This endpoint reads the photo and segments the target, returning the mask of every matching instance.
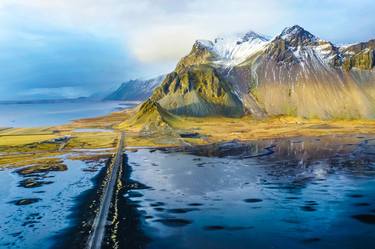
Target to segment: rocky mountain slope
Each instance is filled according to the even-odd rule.
[[[375,118],[375,40],[346,46],[339,47],[328,41],[323,40],[315,36],[298,25],[284,29],[278,36],[270,40],[252,31],[241,36],[233,36],[218,38],[213,41],[197,41],[188,55],[181,59],[173,72],[167,75],[160,86],[155,89],[149,100],[159,104],[161,108],[173,114],[191,116],[207,116],[214,115],[235,117],[250,114],[257,117],[262,117],[278,115],[287,115],[311,118],[330,119],[335,118]]]
[[[129,126],[137,126],[141,127],[141,130],[145,132],[152,132],[158,130],[164,130],[168,129],[173,126],[173,125],[178,119],[178,117],[170,113],[160,106],[160,104],[156,102],[150,100],[146,100],[141,106],[138,106],[138,110],[136,114],[130,118],[127,122],[120,124],[120,129]]]
[[[165,74],[148,80],[135,79],[137,80],[132,80],[122,83],[120,87],[115,91],[110,94],[103,99],[105,100],[115,100],[138,101],[143,101],[152,95],[153,90],[160,85],[165,77]]]

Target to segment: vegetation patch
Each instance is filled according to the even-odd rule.
[[[191,117],[179,117],[177,121],[173,123],[172,131],[167,132],[159,129],[152,132],[146,133],[137,125],[126,124],[119,127],[126,131],[126,146],[135,146],[159,147],[195,145],[206,144],[236,140],[243,141],[249,141],[263,139],[305,136],[322,136],[335,134],[339,135],[344,134],[375,134],[375,121],[371,120],[331,120],[309,119],[300,118],[285,116],[279,116],[260,120],[249,116],[245,116],[240,118],[216,117],[207,117],[203,118]],[[184,137],[180,134],[194,134],[199,133],[199,138]]]
[[[66,165],[64,164],[63,164],[62,160],[58,160],[56,161],[48,161],[47,163],[39,165],[35,165],[17,170],[17,174],[18,173],[22,175],[27,175],[40,173],[44,173],[54,171],[65,171],[68,169]]]
[[[37,177],[31,177],[33,178],[28,178],[21,181],[20,181],[19,185],[20,187],[29,188],[35,188],[40,187],[47,184],[51,184],[54,182],[50,181],[44,181],[39,179],[41,178]]]
[[[41,200],[40,198],[22,198],[24,199],[20,199],[12,202],[16,205],[19,206],[29,205],[37,202]]]

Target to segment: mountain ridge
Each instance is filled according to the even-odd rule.
[[[213,41],[199,40],[195,42],[190,53],[181,59],[173,72],[167,75],[160,86],[155,89],[150,99],[160,104],[161,107],[175,115],[190,116],[219,116],[238,117],[248,114],[259,117],[286,115],[308,118],[333,119],[348,119],[375,118],[375,73],[373,69],[374,65],[375,49],[373,40],[347,46],[337,46],[310,33],[298,25],[294,25],[285,29],[278,35],[272,39],[268,39],[253,32],[247,36],[231,37],[227,39],[219,38]]]
[[[147,98],[151,96],[153,90],[158,86],[159,86],[165,77],[165,75],[160,75],[150,79],[142,80],[144,79],[136,79],[127,81],[121,84],[116,90],[105,97],[104,100],[114,100],[135,101],[143,101],[147,99]]]

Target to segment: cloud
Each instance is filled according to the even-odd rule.
[[[112,82],[137,77],[147,77],[172,70],[177,61],[190,50],[195,39],[213,39],[220,34],[252,30],[268,35],[274,36],[286,26],[298,24],[325,39],[340,43],[359,41],[375,38],[375,20],[372,13],[375,8],[375,2],[371,0],[352,1],[348,0],[327,0],[323,1],[307,0],[230,0],[63,0],[30,0],[26,1],[0,0],[0,62],[2,67],[1,59],[5,57],[4,53],[21,60],[12,60],[8,64],[21,70],[17,76],[11,68],[5,70],[0,68],[0,83],[5,81],[6,75],[14,74],[9,81],[16,82],[27,80],[32,84],[42,84],[38,87],[46,87],[47,81],[51,84],[62,84],[58,77],[65,77],[64,84],[84,84],[89,85],[88,81],[95,81],[92,88],[100,88],[100,81],[105,78]],[[45,71],[54,71],[53,67],[65,68],[51,78],[51,74]],[[25,58],[21,54],[32,55],[32,59]],[[38,74],[37,81],[28,76]],[[80,71],[79,75],[70,72],[75,70]]]
[[[19,95],[28,99],[36,99],[34,98],[41,99],[50,98],[54,99],[75,98],[81,97],[84,96],[89,96],[90,92],[86,90],[81,87],[58,87],[54,88],[35,88],[29,89],[20,93]]]
[[[287,0],[283,1],[273,0],[250,1],[244,0],[234,0],[230,1],[218,0],[179,0],[68,0],[62,1],[52,0],[48,1],[40,0],[23,1],[3,0],[1,8],[9,13],[28,18],[31,22],[39,22],[98,35],[116,39],[122,39],[123,44],[129,48],[142,61],[153,62],[158,61],[175,60],[190,49],[193,40],[200,38],[212,38],[221,33],[244,31],[251,29],[272,35],[280,31],[283,27],[297,23],[304,25],[328,38],[338,41],[360,39],[374,35],[373,26],[375,22],[371,12],[375,6],[373,1],[366,0],[358,1],[340,0],[313,1]],[[353,33],[348,30],[356,25],[362,27],[358,31],[357,38],[353,38]],[[360,22],[353,22],[348,16],[356,17]]]
[[[134,68],[138,65],[134,61],[117,41],[102,39],[85,34],[79,34],[63,32],[49,33],[46,37],[45,33],[41,33],[34,31],[32,33],[26,32],[21,32],[6,41],[0,42],[0,82],[1,88],[0,95],[0,99],[9,99],[22,97],[21,92],[35,88],[52,88],[67,87],[84,88],[88,91],[103,91],[121,83],[126,77],[134,77],[140,72]]]

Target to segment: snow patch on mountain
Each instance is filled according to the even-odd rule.
[[[298,25],[293,25],[295,26],[285,28],[280,35],[276,36],[271,42],[273,42],[281,39],[285,41],[286,48],[293,53],[294,58],[296,58],[298,62],[302,64],[309,61],[317,62],[321,65],[325,66],[334,65],[336,60],[342,58],[341,54],[336,46],[329,42],[321,39],[315,36]]]
[[[249,57],[264,48],[267,43],[268,45],[268,40],[267,38],[252,31],[244,34],[239,34],[229,35],[217,38],[213,41],[205,40],[199,40],[198,43],[205,47],[215,54],[217,58],[214,63],[222,65],[226,67],[232,67],[239,64],[244,61]]]
[[[295,26],[285,28],[282,32],[279,37],[287,41],[292,41],[298,38],[301,40],[306,40],[310,42],[317,42],[318,40],[318,38],[298,25],[293,25]]]

